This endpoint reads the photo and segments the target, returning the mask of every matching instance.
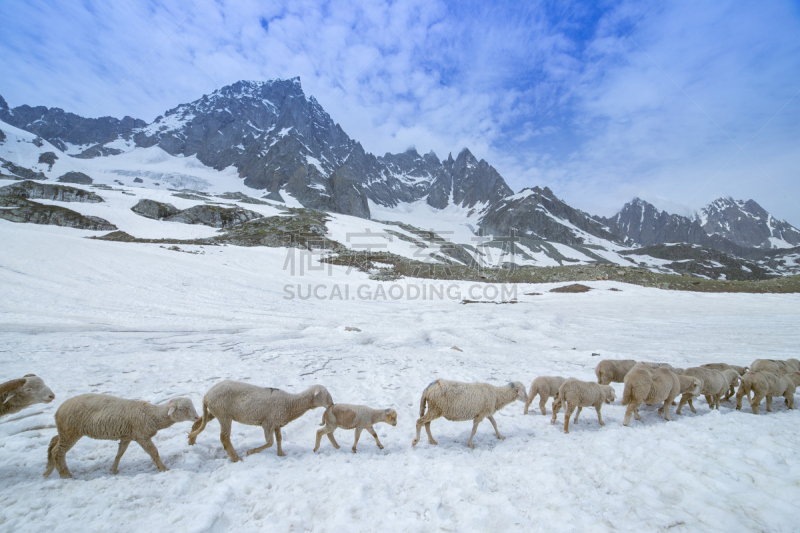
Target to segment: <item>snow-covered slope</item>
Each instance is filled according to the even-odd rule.
[[[433,421],[432,430],[440,445],[411,446],[421,391],[436,378],[503,383],[561,374],[591,381],[600,358],[629,358],[667,362],[682,367],[717,361],[746,365],[757,357],[797,357],[798,295],[708,294],[664,291],[608,282],[588,282],[593,290],[585,294],[547,293],[554,285],[517,287],[517,305],[460,305],[455,299],[388,298],[394,284],[370,281],[364,273],[338,266],[292,274],[286,267],[287,249],[181,246],[185,253],[156,245],[87,240],[83,230],[0,222],[0,336],[3,340],[0,362],[5,377],[38,373],[54,390],[57,400],[0,420],[0,530],[17,531],[119,531],[383,531],[792,531],[797,527],[799,414],[775,400],[773,413],[736,411],[730,401],[711,413],[702,399],[668,423],[652,408],[642,407],[643,421],[622,427],[623,405],[603,405],[603,428],[588,411],[566,436],[558,425],[534,409],[524,417],[522,403],[513,403],[495,416],[505,440],[497,441],[487,421],[479,427],[473,451],[465,446],[472,422]],[[341,451],[325,442],[316,454],[311,451],[322,413],[318,409],[289,424],[282,435],[286,457],[277,457],[273,448],[231,464],[220,444],[217,423],[212,421],[193,447],[187,445],[188,422],[161,431],[153,440],[170,471],[158,474],[149,457],[134,444],[128,450],[115,477],[108,472],[117,450],[116,442],[81,439],[66,457],[75,479],[42,478],[56,409],[68,397],[93,391],[160,403],[177,396],[189,396],[199,410],[203,395],[214,383],[227,378],[294,391],[323,383],[335,400],[398,410],[398,426],[376,425],[384,451],[363,435],[356,455],[349,451],[353,432],[336,431]],[[232,441],[238,452],[263,444],[263,430],[234,423]],[[462,295],[482,291],[486,284],[446,282]],[[348,286],[352,300],[330,299],[334,286]],[[403,290],[422,281],[407,280],[398,283]],[[309,287],[323,286],[309,298]]]
[[[743,247],[772,248],[790,248],[800,245],[800,231],[783,220],[777,220],[753,200],[743,201],[730,198],[719,198],[696,213],[694,218],[708,234],[721,236]]]

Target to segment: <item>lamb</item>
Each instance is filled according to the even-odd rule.
[[[736,371],[740,376],[744,374],[748,369],[750,367],[742,366],[732,365],[725,363],[712,363],[700,365],[701,368],[708,368],[721,371],[732,369]]]
[[[800,372],[792,372],[787,375],[787,376],[795,385],[796,387],[800,387]]]
[[[546,401],[551,397],[557,396],[559,388],[566,380],[566,378],[560,377],[541,376],[534,379],[530,388],[524,410],[524,414],[528,414],[530,404],[533,402],[534,397],[538,394],[540,398],[539,404],[542,415],[546,415]]]
[[[683,373],[685,369],[673,367],[671,364],[666,363],[646,362],[642,363],[650,369],[658,369],[663,368],[673,371],[677,376]]]
[[[763,371],[756,372],[747,372],[741,379],[741,383],[736,395],[737,400],[736,409],[741,411],[742,399],[746,393],[749,397],[750,392],[753,392],[753,399],[750,401],[753,414],[758,414],[759,405],[761,401],[765,396],[767,400],[766,404],[768,413],[772,411],[772,396],[783,396],[789,409],[794,409],[794,395],[796,390],[796,386],[792,380],[785,376],[775,373]]]
[[[613,382],[622,383],[626,374],[637,363],[633,360],[602,360],[597,364],[595,371],[599,384],[603,385],[607,385]]]
[[[167,428],[178,422],[199,420],[190,398],[176,398],[163,405],[155,405],[147,402],[125,399],[103,394],[84,394],[68,399],[58,408],[55,418],[58,433],[50,442],[47,453],[48,459],[44,477],[48,478],[55,467],[62,478],[72,477],[65,460],[66,453],[84,436],[95,439],[120,441],[117,455],[111,468],[111,474],[117,474],[119,463],[130,442],[135,441],[149,454],[160,472],[168,470],[159,457],[158,450],[151,440],[159,430]]]
[[[701,395],[702,380],[694,376],[680,374],[678,375],[680,386],[680,390],[679,394],[690,394],[692,397]],[[663,413],[665,407],[663,406],[658,410],[659,414]],[[671,405],[675,404],[674,400]]]
[[[393,409],[373,409],[367,406],[343,404],[335,404],[326,408],[320,425],[325,427],[317,431],[314,452],[319,449],[322,437],[326,435],[336,449],[340,448],[333,435],[334,431],[339,428],[346,429],[355,429],[355,438],[352,450],[356,454],[356,447],[362,430],[367,430],[375,439],[377,445],[380,449],[384,449],[373,427],[375,423],[385,422],[395,427],[397,423],[397,412]]]
[[[23,377],[0,384],[0,417],[18,412],[27,407],[37,403],[50,403],[56,398],[51,389],[47,387],[42,379],[32,374],[28,374]]]
[[[600,426],[605,425],[601,416],[601,408],[604,402],[611,404],[616,398],[614,389],[609,385],[602,385],[591,382],[585,382],[572,378],[565,381],[561,386],[553,403],[553,416],[551,420],[551,425],[557,421],[557,414],[562,405],[566,404],[565,413],[564,432],[569,434],[569,419],[577,407],[574,423],[577,423],[579,415],[583,407],[593,406],[596,410]]]
[[[220,425],[220,439],[225,450],[232,461],[237,462],[241,460],[230,441],[231,428],[233,420],[241,424],[261,426],[265,432],[266,445],[246,451],[248,456],[273,446],[273,432],[277,443],[277,455],[283,457],[281,428],[301,416],[307,411],[319,407],[328,407],[333,405],[332,397],[326,388],[320,385],[313,386],[298,394],[293,394],[274,388],[267,388],[229,380],[225,380],[211,387],[203,398],[203,416],[194,424],[189,436],[189,444],[194,445],[197,437],[211,420],[218,418]]]
[[[440,379],[431,383],[423,392],[420,403],[420,417],[416,423],[416,436],[412,443],[413,447],[419,442],[421,429],[424,424],[431,445],[439,444],[433,438],[430,427],[432,421],[442,416],[451,421],[460,421],[473,420],[473,428],[467,445],[473,449],[473,439],[479,424],[484,418],[488,418],[494,428],[497,438],[501,440],[506,439],[499,432],[493,414],[507,405],[517,400],[527,403],[527,396],[524,385],[519,382],[511,382],[503,386],[495,386],[485,383],[465,383]],[[424,411],[427,403],[428,409]]]
[[[684,370],[684,375],[694,376],[699,378],[702,382],[701,388],[701,392],[706,398],[710,409],[718,409],[720,398],[729,388],[729,381],[721,371],[708,368],[695,367]],[[692,403],[693,394],[683,394],[679,403],[676,413],[681,414],[682,407],[688,402],[689,406],[693,413],[697,413]]]
[[[622,425],[628,426],[632,414],[638,420],[642,420],[637,409],[641,404],[654,405],[663,401],[663,412],[666,420],[671,420],[669,412],[672,402],[680,392],[681,387],[678,375],[666,368],[649,369],[646,364],[636,364],[625,377],[622,405],[628,405]]]

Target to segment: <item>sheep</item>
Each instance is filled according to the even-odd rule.
[[[694,376],[681,374],[678,375],[680,386],[680,395],[689,394],[692,396],[698,396],[701,394],[702,380]],[[659,414],[663,413],[665,406],[663,406],[658,410]],[[675,405],[674,400],[670,405]]]
[[[753,372],[762,371],[770,372],[784,375],[794,371],[800,371],[800,362],[796,359],[791,358],[786,360],[756,359],[751,365],[750,368]]]
[[[27,407],[37,403],[50,403],[56,398],[51,389],[47,387],[42,379],[32,374],[28,374],[23,377],[0,384],[0,417],[18,412]]]
[[[787,376],[795,385],[796,387],[800,387],[800,372],[792,372],[787,375]]]
[[[346,429],[355,429],[355,438],[352,450],[356,454],[356,447],[362,430],[367,430],[374,438],[379,449],[384,449],[372,425],[377,423],[384,422],[396,427],[397,421],[397,412],[393,409],[373,409],[367,406],[343,404],[335,404],[326,408],[320,426],[326,426],[317,431],[314,452],[319,449],[322,437],[326,434],[336,450],[340,448],[333,435],[334,431],[339,428]]]
[[[642,420],[637,409],[642,404],[653,405],[664,401],[663,412],[666,420],[671,420],[669,411],[672,402],[680,392],[681,388],[680,381],[677,374],[666,368],[651,369],[644,364],[637,364],[627,374],[624,381],[625,385],[623,394],[622,405],[628,405],[622,425],[628,426],[632,414],[638,420]]]
[[[697,377],[702,381],[701,390],[701,394],[705,396],[711,410],[718,409],[721,395],[725,393],[729,387],[729,383],[728,379],[721,371],[708,368],[695,367],[684,370],[684,375],[693,376]],[[682,407],[687,403],[694,414],[697,411],[693,406],[692,399],[694,395],[686,393],[682,395],[676,413],[681,414]]]
[[[421,429],[424,424],[431,445],[439,444],[433,438],[430,427],[432,421],[442,416],[451,421],[460,421],[473,420],[473,428],[467,445],[473,449],[473,439],[479,424],[484,418],[488,418],[494,428],[497,438],[501,440],[506,439],[499,432],[493,414],[507,405],[517,400],[527,403],[527,395],[524,385],[519,382],[511,382],[503,386],[495,386],[485,383],[465,383],[440,379],[431,383],[423,392],[420,403],[420,417],[416,423],[416,436],[412,443],[413,447],[419,442]],[[426,403],[428,408],[425,412]]]
[[[750,367],[742,366],[732,365],[725,363],[711,363],[707,364],[700,365],[701,368],[708,368],[721,371],[732,369],[736,371],[740,376],[744,374],[748,369]]]
[[[736,369],[730,368],[731,369],[722,370],[723,375],[725,376],[728,382],[729,388],[727,392],[723,401],[727,401],[736,394],[736,386],[738,386],[740,378],[740,375]]]
[[[211,420],[218,418],[220,425],[220,440],[231,461],[236,462],[241,460],[230,441],[231,428],[233,420],[241,424],[261,426],[265,432],[266,445],[246,451],[248,456],[260,452],[272,446],[274,434],[277,445],[277,455],[283,457],[281,428],[303,415],[306,411],[319,407],[329,407],[334,403],[330,394],[326,388],[320,385],[315,385],[298,394],[293,394],[274,388],[267,388],[229,380],[225,380],[211,387],[203,398],[203,415],[193,426],[189,436],[189,444],[194,445],[197,437]]]
[[[534,379],[530,388],[524,410],[524,414],[528,414],[530,404],[533,402],[534,397],[538,394],[540,398],[539,404],[542,415],[546,415],[546,401],[551,397],[555,397],[558,393],[559,388],[566,380],[566,378],[560,377],[541,376]]]
[[[684,368],[678,368],[674,367],[670,364],[666,363],[646,362],[642,363],[648,367],[646,368],[652,369],[656,369],[665,368],[672,371],[677,375],[683,374]]]
[[[558,410],[565,404],[565,413],[564,432],[569,434],[569,419],[577,407],[574,423],[577,423],[579,415],[583,407],[593,406],[596,410],[599,422],[601,426],[605,425],[601,416],[601,408],[604,402],[611,404],[616,398],[614,389],[609,385],[602,385],[592,382],[586,382],[571,378],[561,385],[553,404],[553,415],[550,424],[556,424]]]
[[[167,428],[178,422],[187,421],[195,421],[199,418],[190,399],[186,398],[176,398],[163,405],[155,405],[147,402],[120,398],[104,394],[84,394],[66,400],[57,410],[55,418],[58,433],[50,442],[47,453],[47,466],[43,476],[47,479],[55,467],[62,478],[72,477],[65,460],[66,453],[84,436],[95,439],[108,440],[120,440],[118,452],[111,468],[111,474],[117,474],[119,463],[130,442],[135,440],[149,455],[160,472],[168,470],[159,457],[158,450],[151,440],[159,430]]]
[[[750,401],[753,414],[758,414],[759,405],[761,400],[766,397],[767,412],[772,412],[772,400],[773,396],[783,396],[789,409],[794,409],[794,395],[796,390],[796,386],[790,378],[776,373],[763,371],[747,372],[741,379],[741,383],[736,395],[737,400],[736,409],[741,411],[742,399],[746,393],[749,397],[750,392],[753,392],[753,399]]]
[[[607,385],[613,382],[622,383],[626,374],[637,363],[633,360],[601,360],[595,368],[595,372],[599,384],[603,385]]]

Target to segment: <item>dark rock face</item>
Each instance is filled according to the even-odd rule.
[[[163,203],[148,199],[142,199],[130,209],[134,212],[147,218],[158,220],[164,219],[180,212],[179,210],[171,204],[167,203]]]
[[[571,207],[555,196],[549,188],[536,188],[526,189],[517,194],[501,200],[492,205],[480,221],[480,226],[486,234],[508,236],[513,229],[518,237],[522,237],[557,242],[571,245],[584,243],[585,239],[575,228],[594,236],[614,242],[620,242],[620,238],[602,224],[585,213]],[[565,220],[569,225],[560,222]]]
[[[143,181],[142,179],[137,177],[138,178],[134,178],[133,182],[136,183],[143,183]]]
[[[23,181],[0,188],[0,197],[7,196],[15,196],[27,199],[43,199],[56,201],[73,202],[83,202],[94,203],[103,202],[102,198],[93,192],[67,186],[50,184],[42,184],[30,181]]]
[[[674,242],[684,242],[701,244],[707,242],[707,235],[700,225],[693,222],[690,218],[677,215],[672,215],[658,209],[653,205],[638,198],[626,204],[621,211],[611,218],[597,218],[611,229],[631,242],[645,246],[661,243]]]
[[[0,167],[12,174],[22,179],[31,180],[45,180],[48,178],[41,172],[37,172],[27,168],[19,166],[0,157]]]
[[[57,181],[63,183],[88,184],[93,184],[93,179],[84,173],[80,172],[71,171],[66,173],[58,178]]]
[[[658,244],[620,253],[632,257],[643,255],[674,261],[664,266],[678,273],[704,276],[713,279],[723,279],[744,281],[769,279],[776,276],[754,262],[745,260],[713,248],[706,247],[684,243]]]
[[[367,198],[356,175],[349,166],[345,165],[335,171],[331,177],[331,195],[335,212],[343,213],[365,218],[370,218],[370,213]]]
[[[116,226],[101,218],[92,216],[85,216],[64,207],[40,204],[20,197],[10,196],[0,196],[0,207],[13,207],[13,209],[0,209],[0,218],[18,223],[30,223],[48,225],[54,225],[74,228],[101,231],[117,230]]]
[[[52,170],[52,168],[58,158],[54,152],[45,152],[40,154],[38,160],[38,164],[46,164],[49,166],[48,170]]]
[[[769,213],[753,200],[744,201],[727,198],[719,198],[698,212],[694,220],[710,235],[718,235],[740,246],[747,247],[770,248],[777,246],[779,241],[783,241],[782,246],[795,246],[800,245],[800,231],[784,221],[773,218]]]
[[[6,138],[6,137],[5,133],[1,130],[0,131],[0,143],[1,143],[5,142]]]
[[[201,224],[217,228],[227,228],[239,225],[254,219],[262,218],[262,214],[236,207],[232,208],[227,208],[211,205],[198,205],[177,213],[164,219],[164,220],[189,224]]]
[[[134,128],[140,128],[146,125],[144,121],[127,117],[120,120],[112,117],[84,118],[72,113],[68,113],[59,108],[49,108],[42,106],[32,107],[25,105],[10,109],[4,100],[0,96],[0,120],[11,125],[38,135],[64,152],[67,148],[66,143],[81,145],[103,143],[114,139],[121,135],[128,136]]]
[[[465,148],[454,161],[451,154],[443,165],[431,186],[428,198],[428,204],[436,208],[443,209],[452,201],[455,205],[471,208],[480,203],[494,203],[513,193],[496,170],[483,160],[479,161]]]

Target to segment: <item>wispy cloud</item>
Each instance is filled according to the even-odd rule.
[[[720,195],[756,199],[775,214],[800,225],[799,142],[800,97],[785,105],[800,88],[800,20],[796,3],[564,2],[519,3],[447,2],[440,0],[289,2],[198,0],[103,2],[48,2],[9,0],[0,4],[0,93],[12,104],[58,106],[83,115],[131,115],[150,120],[167,109],[237,80],[301,76],[305,91],[315,96],[350,135],[378,154],[414,145],[421,151],[434,150],[442,157],[465,146],[497,167],[514,188],[545,184],[575,205],[591,212],[610,213],[636,194],[672,211],[689,211]]]

